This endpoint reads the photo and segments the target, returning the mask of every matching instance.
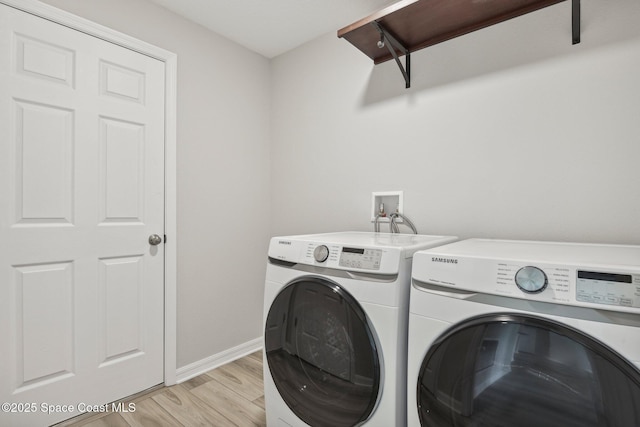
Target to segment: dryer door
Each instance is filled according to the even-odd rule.
[[[354,426],[366,420],[375,408],[380,387],[380,360],[373,332],[362,308],[354,298],[336,283],[317,277],[308,277],[292,282],[277,295],[268,313],[265,328],[265,350],[268,366],[274,382],[282,398],[293,412],[303,421],[312,426]]]
[[[419,418],[423,426],[506,426],[619,427],[640,425],[640,372],[611,349],[580,331],[551,320],[527,315],[500,314],[476,317],[455,326],[446,332],[433,344],[422,363],[417,386]]]

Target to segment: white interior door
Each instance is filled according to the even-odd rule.
[[[149,235],[164,235],[164,62],[0,4],[0,339],[0,402],[10,402],[0,413],[0,425],[44,425],[74,416],[87,404],[104,404],[163,382],[163,244],[149,245]],[[68,405],[73,413],[56,411],[46,415],[44,405]]]

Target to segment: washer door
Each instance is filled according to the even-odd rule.
[[[640,372],[611,349],[583,333],[563,324],[534,316],[500,314],[473,318],[450,329],[434,343],[423,361],[418,380],[417,401],[420,421],[422,426],[507,426],[618,427],[640,425]]]
[[[308,277],[292,282],[277,295],[268,313],[265,328],[265,349],[267,361],[273,380],[282,398],[293,412],[303,421],[312,426],[354,426],[368,419],[375,407],[380,387],[380,360],[374,336],[363,310],[356,300],[337,284],[322,278]]]

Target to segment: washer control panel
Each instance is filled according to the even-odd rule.
[[[376,249],[370,249],[350,247],[342,247],[339,260],[339,264],[341,267],[354,268],[369,270],[379,270],[382,256],[382,250]]]
[[[395,257],[388,251],[371,248],[318,243],[314,242],[305,244],[306,249],[301,260],[305,264],[345,270],[363,270],[375,272],[381,274],[389,274],[397,272],[397,261]],[[387,271],[391,268],[396,270],[392,271]]]
[[[578,270],[576,282],[576,299],[580,301],[598,304],[611,305],[625,307],[640,307],[640,274],[623,274],[588,270]]]

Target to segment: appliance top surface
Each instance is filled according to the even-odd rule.
[[[334,233],[329,233],[302,235],[273,237],[276,239],[281,239],[326,244],[359,246],[366,247],[380,247],[418,250],[422,248],[427,248],[447,243],[457,239],[452,236],[444,236],[386,233],[364,232],[336,232]]]
[[[613,265],[624,266],[640,266],[640,246],[629,245],[575,243],[530,241],[480,239],[469,239],[441,246],[432,250],[440,255],[444,255],[471,258],[487,258],[499,260],[527,260],[533,262],[541,262],[572,265],[577,264]]]

